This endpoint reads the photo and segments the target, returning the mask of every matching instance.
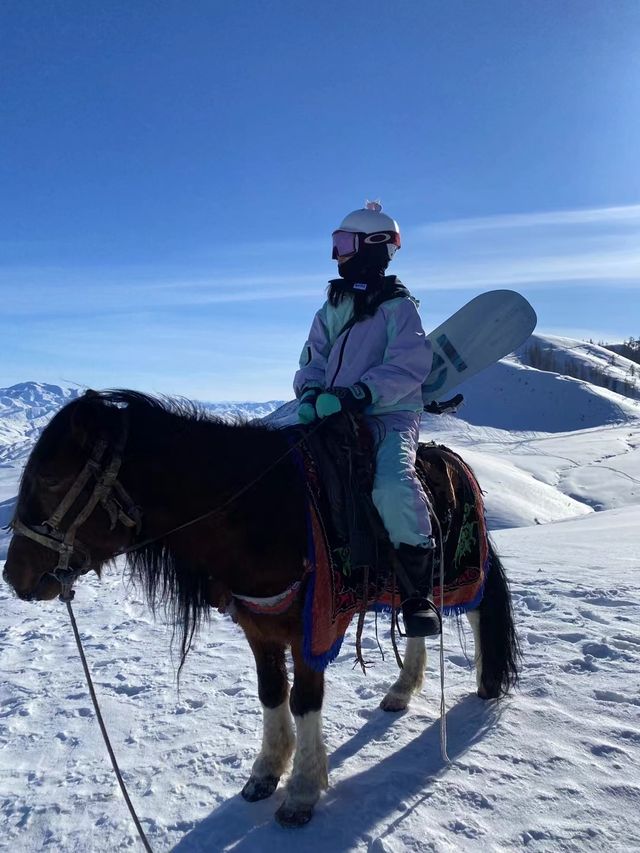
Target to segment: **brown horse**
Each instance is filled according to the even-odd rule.
[[[190,403],[163,401],[130,391],[87,393],[58,412],[41,435],[29,459],[22,478],[4,576],[20,598],[27,600],[53,599],[83,573],[97,571],[124,551],[132,574],[143,584],[152,607],[163,603],[178,629],[183,663],[197,628],[212,606],[229,610],[244,630],[255,658],[264,725],[262,745],[242,794],[250,802],[271,796],[295,751],[285,799],[275,816],[283,825],[296,826],[307,823],[322,789],[327,788],[327,759],[320,726],[325,676],[304,662],[302,611],[304,582],[291,606],[281,615],[258,615],[243,607],[241,596],[274,597],[303,579],[307,540],[304,484],[284,431],[261,425],[231,425],[210,417]],[[468,615],[475,635],[478,694],[484,698],[499,697],[517,680],[517,643],[506,579],[494,551],[481,604]],[[412,694],[421,686],[426,657],[423,639],[408,640],[402,673],[381,702],[383,710],[405,709]],[[285,662],[287,646],[293,658],[294,676],[290,693]]]

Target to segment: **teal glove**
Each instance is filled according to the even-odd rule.
[[[359,382],[349,387],[334,387],[325,392],[320,394],[317,398],[315,407],[317,414],[320,418],[325,418],[343,411],[355,414],[363,411],[372,403],[372,393],[366,384]]]
[[[318,417],[316,412],[315,403],[320,389],[312,388],[305,391],[301,396],[298,408],[298,422],[302,424],[308,425],[314,422]]]

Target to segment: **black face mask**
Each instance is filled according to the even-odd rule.
[[[348,281],[359,282],[364,282],[374,287],[381,284],[390,260],[386,244],[382,245],[365,245],[353,256],[338,266],[338,272],[340,277]]]

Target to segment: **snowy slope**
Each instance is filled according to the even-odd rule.
[[[214,613],[187,665],[178,697],[169,652],[170,630],[152,621],[136,595],[112,570],[101,584],[88,578],[79,587],[75,607],[110,730],[129,787],[155,851],[200,851],[408,851],[630,851],[639,849],[640,675],[640,596],[637,583],[640,509],[631,506],[550,525],[500,531],[495,537],[510,575],[518,626],[525,654],[521,686],[510,700],[485,703],[474,696],[474,679],[453,624],[445,634],[449,751],[453,764],[445,767],[439,755],[437,654],[432,655],[426,687],[407,712],[398,716],[378,711],[377,704],[396,672],[391,654],[383,663],[377,657],[372,616],[365,627],[364,645],[377,662],[366,677],[352,668],[353,634],[328,672],[324,717],[331,785],[308,828],[283,832],[271,817],[282,795],[251,806],[238,796],[259,746],[261,721],[251,658],[241,632],[226,619]],[[62,604],[31,605],[11,599],[5,586],[0,589],[3,685],[0,689],[0,804],[5,848],[30,853],[44,849],[98,853],[135,849],[133,830],[104,753]],[[465,630],[468,655],[472,641]]]
[[[535,333],[516,352],[515,357],[524,364],[537,367],[541,361],[546,363],[543,369],[588,380],[592,383],[635,399],[640,399],[640,369],[637,363],[598,344],[561,337]]]
[[[630,418],[640,417],[640,402],[584,381],[557,373],[538,370],[507,358],[488,368],[460,385],[458,390],[464,395],[465,401],[459,415],[470,423],[510,430],[554,432],[564,432],[625,421]]]
[[[502,376],[504,399],[471,398],[459,417],[424,417],[422,437],[451,445],[474,467],[485,492],[489,522],[511,580],[518,629],[525,657],[520,689],[507,701],[485,703],[475,697],[470,632],[451,623],[445,633],[449,752],[454,764],[445,767],[439,753],[437,655],[432,653],[425,690],[402,716],[384,714],[376,706],[396,674],[392,653],[379,660],[372,616],[367,622],[363,644],[376,664],[366,677],[353,669],[353,632],[328,672],[324,713],[331,786],[307,829],[285,832],[272,819],[282,795],[251,806],[238,797],[260,743],[261,718],[251,654],[239,629],[215,612],[189,657],[178,696],[170,648],[171,630],[161,618],[155,623],[137,593],[112,569],[101,582],[88,577],[79,582],[75,608],[106,719],[131,793],[155,851],[252,851],[273,848],[283,851],[505,851],[631,851],[640,849],[640,588],[640,424],[635,403],[598,387],[513,363],[513,369],[486,379],[485,391]],[[102,745],[62,604],[20,603],[0,584],[0,847],[30,853],[44,849],[99,853],[135,849],[137,841]],[[55,405],[55,392],[38,387],[9,393],[0,434],[0,495],[14,495],[20,462]],[[293,416],[289,403],[273,415],[281,424]],[[518,408],[520,429],[508,428],[512,407]],[[388,622],[382,616],[379,629],[386,652]],[[51,411],[35,414],[43,399],[50,399]],[[27,393],[34,395],[34,417],[29,417]],[[237,404],[251,417],[252,404]],[[527,407],[527,394],[540,401]]]
[[[461,454],[474,469],[483,487],[490,529],[517,527],[565,519],[596,511],[640,504],[640,421],[634,420],[605,427],[553,434],[516,432],[473,426],[455,417],[424,417],[422,436],[446,444]]]

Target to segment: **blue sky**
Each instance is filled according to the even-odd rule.
[[[345,214],[375,196],[400,223],[404,243],[391,268],[421,299],[424,326],[430,329],[476,294],[494,287],[512,287],[527,295],[539,314],[539,330],[611,340],[640,335],[640,6],[637,0],[459,0],[278,2],[158,2],[5,0],[0,11],[0,386],[25,380],[72,381],[97,387],[122,386],[216,400],[286,398],[306,332],[331,275],[330,234]]]

